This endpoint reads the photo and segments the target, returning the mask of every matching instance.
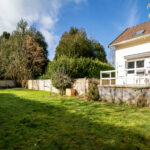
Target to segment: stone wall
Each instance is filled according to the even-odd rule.
[[[82,78],[75,80],[75,81],[73,85],[73,89],[75,89],[77,93],[77,94],[81,95],[85,94],[88,90],[89,86],[88,79],[84,78]]]
[[[14,81],[10,80],[0,80],[0,88],[12,88],[16,86]]]
[[[29,80],[28,83],[28,89],[40,90],[49,91],[56,93],[59,93],[59,90],[54,87],[53,86],[51,80]],[[85,94],[88,90],[90,86],[90,84],[94,82],[99,83],[99,79],[92,79],[82,78],[78,78],[80,79],[76,79],[73,85],[73,89],[75,89],[77,94],[81,95]]]
[[[59,90],[54,87],[53,86],[51,80],[28,80],[28,89],[39,90],[48,91],[56,93],[59,93]]]
[[[128,104],[136,104],[140,102],[140,100],[142,101],[146,100],[147,105],[149,105],[150,101],[150,87],[123,87],[103,86],[99,86],[99,88],[100,100],[103,101],[114,103],[126,102]]]
[[[76,79],[73,85],[73,89],[75,89],[77,93],[77,94],[82,95],[86,94],[86,93],[89,89],[90,88],[90,84],[95,83],[99,84],[100,82],[100,80],[95,78],[78,78],[80,79]]]

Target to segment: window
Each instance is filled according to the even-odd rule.
[[[135,67],[135,62],[134,61],[132,62],[128,62],[128,69],[136,68]]]
[[[145,30],[141,30],[133,34],[133,36],[136,36],[144,33]]]
[[[127,72],[127,74],[134,74],[135,72],[135,68],[144,68],[144,60],[139,60],[137,61],[133,61],[127,62],[127,69],[129,69]],[[141,75],[145,73],[145,71],[141,70],[137,70],[136,73],[137,75]],[[133,69],[133,70],[132,71],[132,69]]]
[[[136,73],[138,76],[143,75],[144,75],[145,71],[143,70],[139,70],[141,71],[137,71]]]
[[[127,65],[127,69],[134,69],[135,67],[135,62],[134,61],[132,62],[128,62]],[[134,74],[134,70],[130,70],[126,73],[130,74]]]
[[[129,72],[128,70],[128,74],[134,74],[134,70],[130,70]]]
[[[141,61],[136,61],[136,68],[143,68],[144,66],[144,60],[139,60]]]

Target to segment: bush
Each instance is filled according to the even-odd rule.
[[[95,60],[91,58],[68,58],[65,56],[63,56],[58,59],[53,61],[54,62],[50,62],[47,69],[46,74],[45,76],[51,78],[53,72],[57,72],[61,70],[61,72],[65,72],[65,74],[66,74],[72,78],[85,78],[83,77],[92,78],[99,78],[100,76],[100,71],[103,70],[111,70],[115,68],[106,63],[104,63],[96,59],[97,60]]]
[[[96,83],[92,83],[90,86],[90,88],[88,92],[87,91],[87,96],[88,100],[93,100],[98,101],[99,100],[99,96],[98,85]]]
[[[46,73],[41,76],[37,78],[39,79],[51,79],[52,73],[52,62],[50,60],[45,71],[45,72]]]
[[[52,76],[51,77],[52,82],[53,86],[60,90],[60,94],[63,95],[65,93],[65,89],[67,88],[71,88],[73,81],[68,75],[60,71],[56,72],[53,72]]]
[[[50,79],[50,78],[47,74],[43,74],[43,75],[37,78],[37,79],[42,80],[46,79]]]

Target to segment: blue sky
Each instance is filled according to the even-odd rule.
[[[42,32],[46,39],[49,45],[49,58],[53,59],[55,52],[55,48],[58,43],[63,32],[69,30],[71,26],[81,28],[81,27],[85,29],[89,38],[95,39],[101,43],[104,47],[108,56],[108,59],[110,59],[110,52],[108,48],[108,44],[113,40],[126,28],[149,20],[147,6],[148,0],[0,0],[0,34],[5,30],[10,32],[15,29],[16,24],[22,17],[28,21],[29,25],[36,24],[38,29]]]
[[[113,40],[126,28],[149,20],[148,15],[148,11],[146,7],[148,2],[147,0],[88,0],[87,3],[81,4],[77,7],[73,7],[71,4],[67,5],[64,9],[63,8],[59,17],[60,19],[57,25],[56,31],[58,35],[61,35],[65,30],[69,30],[70,26],[81,27],[85,28],[89,38],[93,38],[97,40],[104,46],[108,56],[108,60],[110,57],[110,52],[108,48],[108,44]]]

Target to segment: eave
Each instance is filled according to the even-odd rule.
[[[111,44],[108,46],[109,48],[112,47],[123,44],[134,41],[141,39],[146,38],[150,36],[150,34],[148,34],[138,37],[127,40],[117,43],[113,44]]]

